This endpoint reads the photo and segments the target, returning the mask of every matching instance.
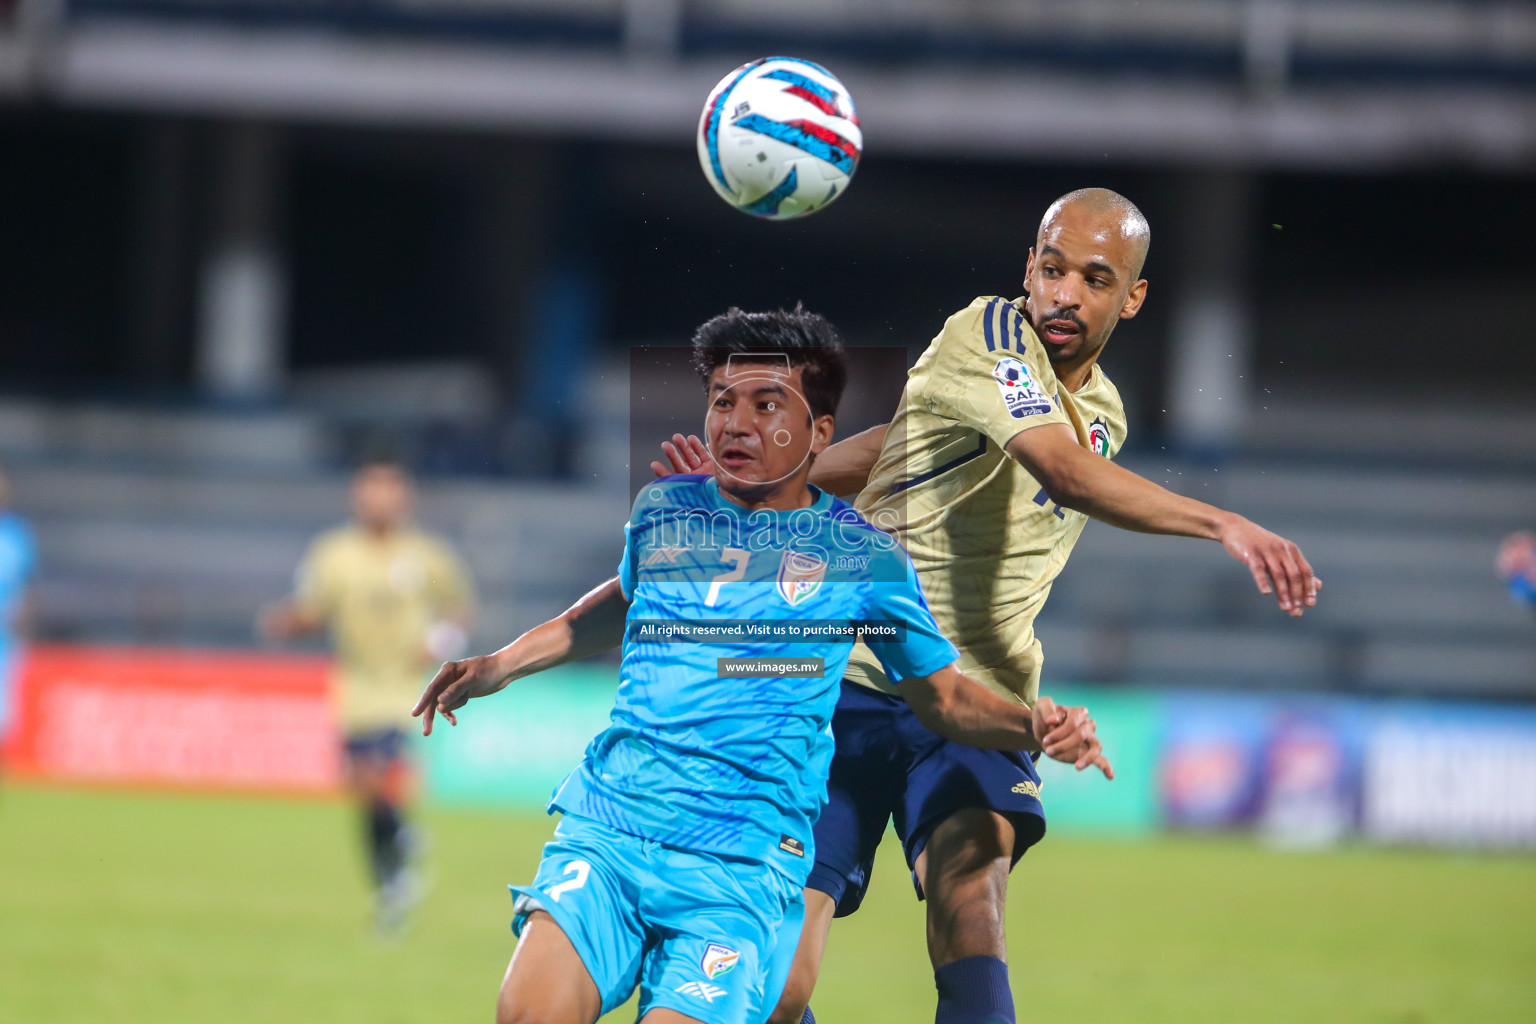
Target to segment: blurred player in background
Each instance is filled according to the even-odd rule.
[[[898,538],[913,560],[939,626],[960,648],[959,668],[1009,699],[1032,704],[1038,691],[1043,653],[1032,626],[1089,516],[1135,531],[1215,539],[1249,568],[1261,593],[1274,593],[1282,610],[1296,616],[1314,602],[1319,584],[1296,545],[1233,513],[1170,492],[1110,462],[1126,437],[1126,418],[1118,393],[1096,362],[1117,322],[1139,312],[1148,283],[1140,277],[1151,233],[1141,212],[1124,197],[1100,188],[1064,195],[1048,208],[1027,259],[1024,299],[984,296],[951,317],[913,368],[895,419],[828,448],[811,480],[836,494],[859,493],[854,507]],[[833,727],[837,742],[825,810],[816,827],[817,861],[806,891],[806,917],[799,953],[773,1024],[815,1020],[808,1007],[832,918],[853,913],[861,903],[885,825],[893,818],[920,898],[927,898],[928,945],[938,993],[937,1024],[992,1024],[1016,1020],[1007,969],[1004,908],[1010,868],[1046,830],[1037,777],[1027,758],[950,744],[915,725],[866,646],[854,647]],[[679,438],[664,447],[670,465],[654,464],[656,471],[710,471],[710,451],[696,438]]]
[[[405,745],[411,707],[434,665],[463,653],[475,601],[469,576],[447,543],[411,524],[414,488],[406,469],[391,461],[373,461],[359,468],[351,483],[352,523],[325,532],[313,541],[298,570],[293,597],[265,608],[257,622],[261,636],[278,642],[328,627],[336,656],[335,685],[345,737],[347,784],[362,809],[375,889],[375,923],[382,933],[398,928],[418,896],[419,883],[409,864],[414,840],[403,814],[406,780]]]
[[[1523,531],[1508,535],[1501,545],[1496,564],[1498,573],[1507,583],[1513,597],[1536,609],[1536,534]]]
[[[900,630],[868,647],[900,700],[918,719],[957,741],[1028,750],[1107,770],[1085,709],[1057,709],[1044,697],[1031,710],[999,696],[956,671],[954,647],[937,630],[905,553],[846,504],[806,482],[811,464],[829,443],[846,373],[839,339],[829,323],[810,313],[745,314],[736,309],[703,325],[695,338],[695,362],[710,397],[705,428],[721,458],[719,476],[677,475],[643,488],[634,505],[618,574],[565,612],[492,655],[444,665],[415,708],[427,733],[439,712],[451,723],[467,700],[496,693],[514,679],[624,644],[613,720],[550,800],[550,811],[564,813],[531,886],[516,886],[513,927],[521,938],[500,990],[497,1019],[504,1024],[588,1024],[622,1004],[639,985],[641,1020],[757,1024],[774,1003],[798,936],[801,891],[812,862],[812,825],[823,802],[832,741],[828,728],[850,646],[849,640],[647,639],[644,629],[704,622],[896,623]],[[764,658],[824,660],[824,668],[764,671]],[[741,657],[752,667],[737,676],[720,662]]]
[[[29,584],[35,564],[35,546],[30,526],[9,507],[9,481],[0,466],[0,750],[7,735],[13,713],[13,692],[24,649],[23,645],[30,631],[30,603]]]

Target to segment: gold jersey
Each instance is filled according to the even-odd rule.
[[[380,537],[352,524],[322,533],[312,544],[298,570],[295,603],[302,611],[324,619],[330,628],[336,657],[336,680],[342,723],[351,732],[409,725],[411,710],[435,661],[428,653],[428,629],[439,619],[468,612],[474,599],[468,576],[446,542],[414,529],[402,529]]]
[[[854,507],[874,524],[893,533],[910,555],[932,612],[944,635],[960,649],[960,669],[1005,696],[1031,704],[1038,693],[1042,654],[1033,623],[1088,519],[1084,514],[1056,506],[1033,476],[1004,450],[1010,440],[1024,430],[1055,423],[1070,425],[1085,448],[1112,458],[1124,442],[1127,426],[1118,391],[1096,364],[1076,394],[1060,386],[1043,346],[1022,311],[1022,301],[986,296],[952,316],[910,372],[901,405],[890,426],[866,488],[858,495]],[[845,679],[878,689],[890,687],[872,651],[857,643]]]

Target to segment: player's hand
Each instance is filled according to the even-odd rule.
[[[1281,609],[1294,617],[1302,615],[1305,608],[1314,606],[1322,584],[1299,549],[1294,543],[1235,514],[1219,531],[1218,538],[1228,553],[1248,567],[1260,592],[1267,595],[1274,594]]]
[[[666,461],[653,461],[650,465],[656,476],[661,477],[676,474],[715,474],[716,468],[713,459],[704,443],[695,435],[685,436],[679,433],[674,435],[671,441],[663,442],[661,446]]]
[[[1093,765],[1098,767],[1107,779],[1114,779],[1113,768],[1102,753],[1102,745],[1096,734],[1096,724],[1085,706],[1059,707],[1049,696],[1040,696],[1032,708],[1032,729],[1044,753],[1053,759],[1066,763],[1072,763],[1079,772]]]
[[[498,692],[505,684],[504,674],[495,662],[494,656],[481,656],[462,660],[445,662],[427,686],[412,711],[412,716],[423,718],[423,735],[431,735],[435,715],[440,714],[451,725],[458,725],[454,712],[473,698]]]

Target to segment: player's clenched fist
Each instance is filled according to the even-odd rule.
[[[473,698],[484,696],[497,692],[506,684],[506,674],[493,655],[476,657],[444,663],[427,686],[412,711],[412,716],[423,718],[423,735],[431,735],[435,715],[440,713],[452,726],[457,724],[455,711]]]
[[[1109,780],[1115,778],[1112,767],[1102,753],[1102,745],[1096,734],[1096,724],[1085,706],[1059,707],[1049,696],[1040,696],[1031,709],[1033,733],[1047,757],[1066,763],[1072,763],[1080,771],[1096,765]]]

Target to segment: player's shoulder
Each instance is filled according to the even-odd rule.
[[[417,527],[411,527],[406,534],[410,544],[430,557],[450,559],[454,557],[452,546],[446,538],[436,533]]]
[[[714,504],[709,493],[709,486],[712,476],[708,474],[673,474],[650,482],[639,491],[633,503],[633,513],[677,511],[709,508]]]
[[[312,556],[326,555],[344,551],[357,546],[362,539],[362,530],[354,524],[345,523],[335,525],[320,532],[312,539],[309,550]]]
[[[840,555],[855,555],[866,559],[852,563],[865,566],[869,577],[875,579],[904,578],[909,559],[905,551],[891,534],[879,527],[842,499],[834,498],[827,513],[835,526],[833,536]]]
[[[857,534],[867,533],[886,535],[849,503],[840,498],[832,496],[826,515],[835,523],[853,531]]]
[[[950,316],[934,342],[941,356],[960,359],[979,353],[991,353],[996,359],[1008,353],[1031,354],[1040,344],[1018,301],[995,295],[983,295],[975,298],[965,307]]]
[[[33,546],[35,540],[34,533],[29,523],[19,514],[12,512],[0,513],[0,539],[13,546],[23,548],[29,548]]]

